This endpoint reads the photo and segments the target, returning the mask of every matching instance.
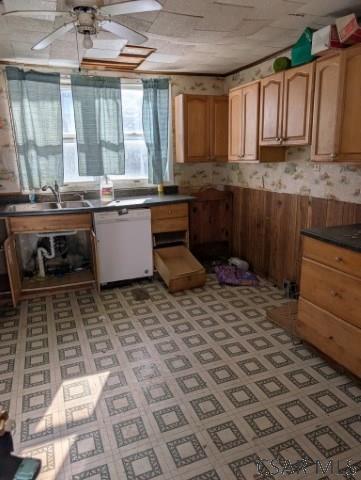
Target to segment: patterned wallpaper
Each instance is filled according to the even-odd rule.
[[[288,193],[307,195],[324,198],[330,198],[357,203],[361,203],[361,167],[345,164],[313,164],[310,160],[310,148],[306,146],[289,148],[286,162],[267,164],[216,164],[212,163],[182,164],[174,164],[174,171],[175,183],[183,187],[197,187],[230,185]],[[222,94],[231,88],[246,82],[261,78],[272,73],[272,59],[261,64],[226,78],[178,75],[171,76],[172,88],[172,97],[181,93],[208,94]],[[8,105],[3,75],[0,71],[0,192],[13,192],[19,190],[15,152],[10,127]]]
[[[15,149],[13,139],[11,132],[11,128],[7,95],[5,88],[5,81],[3,73],[0,71],[0,193],[7,193],[19,191],[19,184],[17,172],[17,167]]]
[[[361,203],[361,167],[347,164],[313,164],[310,160],[310,146],[287,148],[287,162],[263,164],[199,164],[181,168],[181,173],[178,177],[179,183],[188,187],[204,186],[209,184],[218,186],[231,185],[249,188],[262,189],[283,193],[307,195],[323,198],[330,198],[355,203]],[[225,92],[234,87],[270,75],[273,71],[272,66],[273,60],[269,60],[258,65],[226,78],[224,84]]]

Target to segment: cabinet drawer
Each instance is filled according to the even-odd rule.
[[[301,296],[318,306],[335,315],[343,320],[361,328],[361,317],[360,313],[361,297],[361,280],[355,277],[343,273],[310,260],[303,258],[302,266],[301,285]]]
[[[83,213],[79,214],[44,215],[35,216],[13,217],[8,218],[8,225],[11,233],[32,232],[30,231],[39,232],[44,232],[72,230],[86,230],[92,228],[92,215],[89,213]]]
[[[303,256],[334,268],[341,271],[361,278],[361,254],[353,251],[307,237],[304,237],[303,250]]]
[[[170,218],[158,219],[152,220],[152,233],[176,232],[179,231],[188,231],[188,217],[176,217],[174,218]]]
[[[165,219],[177,217],[184,217],[188,216],[188,203],[180,203],[178,204],[172,204],[153,207],[151,209],[151,216],[152,220]]]
[[[302,298],[299,299],[298,318],[296,328],[298,335],[310,343],[361,378],[361,352],[360,348],[361,340],[361,330],[349,324]]]
[[[173,247],[161,248],[154,251],[154,262],[158,272],[168,287],[170,292],[175,292],[202,286],[205,284],[206,278],[206,273],[203,267],[193,256],[185,246],[175,246]]]

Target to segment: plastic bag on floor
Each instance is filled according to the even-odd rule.
[[[214,268],[218,282],[222,285],[223,284],[235,286],[258,286],[259,282],[257,276],[250,272],[246,272],[241,269],[231,265],[219,265]]]

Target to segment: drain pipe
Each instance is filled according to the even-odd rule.
[[[38,233],[36,237],[43,238],[48,238],[50,245],[50,254],[45,247],[39,247],[37,250],[37,260],[39,272],[39,277],[44,278],[46,277],[44,262],[44,258],[48,259],[52,259],[56,256],[55,247],[55,237],[64,236],[69,236],[76,235],[78,231],[63,231],[65,232],[43,233],[45,234]]]
[[[50,253],[43,247],[39,247],[37,250],[37,259],[39,272],[39,276],[43,278],[45,278],[45,274],[44,257],[47,259],[53,259],[55,256],[55,243],[54,236],[49,236],[50,249]]]

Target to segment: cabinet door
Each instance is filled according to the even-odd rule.
[[[313,98],[314,68],[314,62],[306,65],[286,71],[284,75],[283,123],[282,134],[283,145],[303,145],[311,143],[311,121]]]
[[[339,54],[316,61],[315,74],[314,109],[313,116],[312,139],[311,156],[312,160],[321,161],[326,161],[335,160],[337,156],[336,141],[336,129],[338,110],[340,83],[340,74],[341,56]]]
[[[210,102],[208,96],[196,95],[184,95],[184,102],[185,144],[185,162],[193,162],[210,161]]]
[[[210,106],[210,154],[212,160],[227,161],[228,151],[228,96],[209,96]]]
[[[242,90],[242,116],[241,129],[242,133],[241,138],[241,161],[256,161],[258,158],[258,139],[259,117],[259,83],[257,82],[244,87]]]
[[[242,122],[242,88],[230,92],[229,99],[229,123],[228,146],[228,161],[239,161],[241,156]]]
[[[17,258],[16,249],[15,237],[16,236],[12,235],[6,239],[4,243],[4,249],[7,267],[10,285],[13,304],[16,308],[21,295],[21,277]]]
[[[92,260],[91,258],[92,265],[92,269],[93,273],[96,283],[96,287],[99,292],[100,290],[99,275],[98,271],[99,265],[97,250],[97,239],[95,234],[93,230],[89,231],[90,237],[90,241]]]
[[[341,66],[341,87],[338,120],[336,138],[337,156],[340,161],[350,161],[361,162],[361,134],[360,123],[361,101],[361,89],[360,85],[361,73],[361,48],[359,46],[345,50],[342,55]]]
[[[282,113],[283,85],[284,75],[285,73],[281,72],[261,80],[260,121],[260,145],[281,145]]]

